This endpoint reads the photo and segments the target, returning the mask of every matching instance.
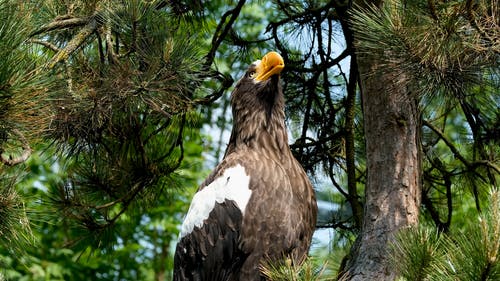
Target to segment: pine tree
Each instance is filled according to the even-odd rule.
[[[161,8],[160,3],[141,1],[116,2],[86,1],[74,1],[63,4],[56,1],[45,1],[39,8],[38,20],[42,23],[30,35],[30,43],[41,46],[48,60],[44,68],[58,77],[48,90],[52,100],[51,106],[54,113],[49,129],[43,135],[56,148],[67,175],[63,182],[52,190],[51,204],[68,220],[70,228],[74,230],[72,243],[80,242],[84,248],[90,245],[95,248],[112,245],[108,242],[118,221],[124,213],[139,215],[147,211],[148,206],[164,192],[172,192],[177,185],[171,175],[180,167],[184,154],[184,141],[190,130],[198,127],[197,114],[193,112],[194,102],[203,77],[201,55],[184,27],[172,24],[182,16],[175,14],[175,7]]]
[[[45,89],[48,79],[39,72],[37,66],[41,63],[36,57],[36,49],[31,48],[24,43],[32,29],[30,23],[33,15],[29,9],[16,1],[0,1],[0,16],[3,20],[0,24],[0,159],[0,245],[5,246],[12,251],[21,251],[25,243],[32,242],[31,230],[22,196],[16,190],[15,185],[21,179],[18,175],[24,173],[20,167],[32,154],[31,141],[37,138],[46,126],[50,111],[42,101],[46,98]]]
[[[126,261],[115,268],[99,261],[100,270],[89,274],[127,278],[146,274],[136,271],[140,261],[126,255],[120,258],[120,249],[136,248],[139,242],[129,240],[135,238],[156,246],[151,252],[156,263],[149,264],[159,279],[168,278],[169,244],[174,240],[180,218],[173,215],[185,209],[179,185],[197,185],[192,177],[200,171],[200,165],[181,163],[184,158],[201,161],[200,116],[194,108],[211,97],[206,94],[216,94],[202,88],[202,81],[218,74],[206,67],[195,34],[189,33],[198,16],[197,7],[159,1],[38,1],[20,4],[15,1],[2,1],[1,11],[6,21],[2,23],[2,77],[1,86],[2,150],[2,196],[0,200],[1,239],[6,249],[13,249],[12,241],[29,251],[22,259],[0,256],[1,268],[22,268],[21,272],[41,263],[53,277],[82,279],[97,265],[83,262],[78,265],[71,262],[73,255],[102,256],[114,250],[114,257]],[[47,184],[40,190],[31,186],[20,185],[18,181],[33,177],[38,169],[45,169],[46,173],[59,173],[56,180],[43,179]],[[43,241],[35,241],[29,232],[32,225],[45,231],[55,231],[52,238],[33,234]],[[26,177],[12,178],[7,169],[15,164],[30,172]],[[37,195],[33,201],[18,197],[18,193]],[[48,242],[52,248],[37,248],[32,244]],[[43,158],[36,155],[26,162],[35,147]],[[134,233],[139,224],[150,228]],[[18,272],[7,270],[6,275],[17,276]],[[161,212],[156,207],[160,203],[166,205]],[[31,191],[19,190],[20,186],[26,186]],[[22,243],[31,242],[27,248]]]

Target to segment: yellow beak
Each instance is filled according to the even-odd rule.
[[[256,75],[257,75],[255,79],[258,81],[265,81],[273,75],[281,73],[284,67],[284,61],[280,54],[273,51],[268,53],[262,58],[260,63],[256,69]]]

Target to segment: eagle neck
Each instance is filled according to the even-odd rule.
[[[249,103],[235,102],[233,105],[233,128],[227,150],[226,155],[238,149],[250,149],[259,151],[274,158],[281,158],[289,153],[287,130],[285,124],[284,101],[284,97],[280,87],[275,91],[273,91],[273,97],[269,97],[268,101]]]

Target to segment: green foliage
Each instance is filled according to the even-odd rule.
[[[484,11],[491,5],[488,1],[481,1],[476,8],[466,7],[466,1],[454,1],[429,7],[428,2],[417,1],[388,1],[380,9],[373,6],[366,8],[359,7],[353,11],[353,26],[358,38],[356,44],[361,54],[375,54],[383,62],[379,72],[385,69],[394,70],[394,62],[398,63],[397,71],[402,75],[400,79],[408,79],[414,89],[418,95],[451,95],[457,98],[462,98],[468,88],[472,85],[485,84],[482,74],[485,69],[495,69],[498,64],[498,43],[492,45],[482,38],[479,31],[474,28],[474,24],[466,14],[470,12],[485,20],[496,15],[491,15]]]
[[[261,266],[261,271],[264,276],[270,280],[275,281],[310,281],[331,280],[332,278],[331,276],[327,278],[324,273],[327,267],[326,261],[322,264],[318,264],[311,258],[309,258],[300,265],[296,265],[292,263],[290,259],[286,259],[275,262],[269,262]]]
[[[14,77],[0,86],[2,93],[9,93],[1,116],[24,122],[35,128],[28,133],[43,137],[42,144],[34,146],[43,153],[18,161],[28,173],[14,181],[5,175],[16,170],[1,165],[0,225],[1,233],[0,259],[3,277],[16,280],[108,280],[118,279],[135,280],[169,278],[173,262],[170,252],[176,239],[179,225],[193,191],[205,174],[201,165],[203,148],[200,134],[201,118],[195,111],[194,96],[207,94],[199,91],[201,83],[211,71],[205,70],[196,37],[185,33],[186,28],[180,28],[175,7],[160,7],[160,3],[145,1],[93,1],[75,1],[68,3],[57,1],[41,1],[17,5],[12,1],[1,1],[1,12],[6,13],[1,43],[10,44],[2,53],[7,63],[0,66],[9,72],[2,77]],[[32,151],[19,129],[13,134],[21,140],[2,139],[1,145],[12,144],[20,146],[28,152]],[[34,72],[50,76],[54,83],[48,84]],[[33,58],[50,62],[37,68]],[[11,256],[16,247],[25,249],[25,253]],[[183,193],[179,192],[181,186],[190,188]],[[37,10],[35,17],[25,11]],[[2,160],[11,156],[2,151]],[[31,29],[31,23],[39,24]],[[15,28],[22,29],[14,34]]]
[[[498,280],[500,277],[500,262],[498,258],[500,253],[500,195],[498,191],[494,191],[491,195],[488,209],[480,216],[478,221],[472,221],[463,233],[454,235],[448,242],[447,263],[441,264],[436,271],[443,280],[448,276],[455,276],[454,280],[472,280],[476,279],[483,280]]]
[[[56,18],[31,34],[44,44],[44,40],[54,40],[55,54],[48,54],[50,62],[46,67],[54,69],[60,78],[49,90],[54,100],[53,108],[55,112],[50,131],[46,131],[45,138],[53,143],[62,159],[60,163],[66,172],[62,181],[57,185],[49,187],[51,203],[67,222],[71,231],[67,233],[74,238],[69,243],[81,244],[82,249],[90,245],[94,248],[111,248],[115,239],[115,232],[121,231],[118,221],[122,215],[128,214],[130,223],[139,223],[141,216],[163,196],[169,197],[178,185],[174,172],[179,168],[185,156],[184,146],[188,141],[199,141],[197,136],[190,140],[188,136],[200,128],[199,117],[194,111],[192,99],[203,78],[201,57],[198,47],[191,42],[196,38],[185,33],[185,29],[170,25],[173,15],[166,10],[159,9],[155,2],[138,1],[118,2],[77,2],[65,7],[48,0],[43,6],[41,18],[60,13],[65,9],[71,16],[72,21],[69,25],[65,18]],[[64,27],[72,28],[70,34]]]
[[[35,69],[40,58],[36,57],[36,53],[24,43],[32,29],[31,22],[33,15],[29,8],[17,1],[3,0],[0,4],[0,15],[2,19],[0,27],[0,80],[0,152],[13,147],[6,143],[19,138],[19,136],[12,136],[12,129],[16,128],[20,132],[16,135],[35,136],[47,125],[45,120],[49,112],[43,101],[46,97],[44,90],[47,84],[46,78]],[[14,147],[20,145],[16,143]]]
[[[1,177],[0,182],[0,245],[8,249],[11,253],[16,255],[21,254],[24,246],[34,243],[28,218],[26,214],[26,209],[22,199],[15,189],[15,178]]]
[[[154,280],[162,271],[166,280],[171,279],[170,273],[173,265],[171,250],[177,238],[178,228],[183,215],[187,211],[188,203],[200,179],[205,177],[207,172],[203,171],[201,154],[202,148],[197,142],[186,142],[186,160],[176,172],[177,184],[187,187],[184,193],[162,193],[155,197],[156,206],[150,201],[146,212],[143,206],[135,206],[118,218],[111,229],[107,230],[106,237],[89,237],[88,230],[61,216],[61,212],[51,200],[51,188],[59,186],[64,180],[66,172],[54,158],[50,159],[46,155],[57,155],[49,148],[44,148],[46,156],[33,155],[28,162],[29,172],[17,185],[26,203],[23,210],[31,220],[31,236],[30,244],[22,243],[24,251],[11,254],[12,244],[0,247],[0,273],[8,280],[88,280],[89,276],[94,280],[112,280],[116,279],[133,280]],[[90,248],[100,241],[102,244],[96,249]]]
[[[410,229],[406,229],[400,232],[397,239],[397,243],[394,244],[392,251],[392,262],[398,269],[400,276],[408,280],[425,280],[425,277],[430,274],[430,265],[434,263],[440,258],[438,249],[444,246],[440,245],[442,242],[437,231],[431,227],[422,227],[424,226]]]
[[[422,226],[404,230],[399,233],[391,251],[391,258],[400,275],[403,280],[497,280],[500,276],[500,263],[498,257],[500,253],[500,194],[497,190],[491,194],[488,210],[479,216],[479,220],[473,220],[468,222],[464,230],[450,235],[439,233],[434,227]]]
[[[33,53],[24,43],[31,29],[30,22],[32,15],[24,6],[16,1],[0,1],[0,16],[2,20],[0,24],[0,171],[0,245],[7,246],[12,253],[19,254],[23,248],[25,244],[29,244],[33,241],[29,222],[26,213],[24,199],[18,192],[15,187],[23,171],[17,167],[12,167],[21,163],[30,155],[31,151],[28,140],[36,136],[45,125],[40,117],[46,113],[46,109],[42,104],[38,104],[44,97],[43,88],[46,84],[45,78],[35,71],[36,61]]]

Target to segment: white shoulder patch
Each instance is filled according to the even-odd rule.
[[[210,213],[214,207],[216,202],[221,203],[226,200],[233,200],[244,215],[246,207],[251,195],[251,191],[249,188],[250,178],[246,173],[244,167],[239,164],[235,166],[225,170],[223,175],[201,190],[196,193],[193,198],[187,214],[181,227],[180,238],[181,238],[192,232],[195,226],[201,228],[203,224],[204,220],[208,218]]]

